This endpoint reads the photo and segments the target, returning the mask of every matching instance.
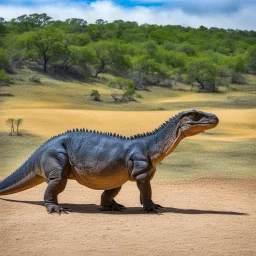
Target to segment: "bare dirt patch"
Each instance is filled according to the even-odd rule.
[[[99,203],[101,191],[94,191],[81,186],[74,181],[70,181],[66,189],[60,196],[60,202],[74,211],[70,214],[54,215],[47,214],[42,202],[45,184],[23,192],[3,197],[5,199],[0,201],[0,215],[1,221],[0,246],[2,255],[131,255],[248,255],[256,255],[256,208],[255,204],[256,188],[256,180],[230,179],[219,179],[211,180],[199,179],[192,182],[180,181],[158,184],[153,184],[154,201],[165,206],[161,215],[153,214],[144,214],[139,203],[139,194],[135,184],[130,182],[124,185],[120,193],[117,197],[117,201],[127,206],[127,210],[122,213],[104,213],[99,210]]]

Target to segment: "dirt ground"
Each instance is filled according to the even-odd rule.
[[[158,214],[144,214],[139,203],[139,194],[135,184],[131,182],[125,184],[117,198],[118,202],[126,205],[127,209],[121,213],[106,213],[100,211],[99,203],[101,191],[90,190],[73,181],[69,181],[66,189],[60,196],[60,203],[72,209],[73,213],[60,215],[56,214],[49,215],[43,205],[43,195],[46,183],[21,193],[1,197],[0,204],[0,216],[1,220],[0,237],[1,255],[137,255],[251,255],[256,255],[256,206],[255,202],[256,190],[256,180],[232,179],[197,179],[193,181],[178,181],[153,184],[153,197],[154,201],[166,207]]]

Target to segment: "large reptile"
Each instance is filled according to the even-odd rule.
[[[44,196],[45,205],[49,213],[56,212],[61,213],[69,210],[58,205],[57,195],[64,190],[68,179],[74,179],[81,184],[93,189],[104,190],[101,197],[101,202],[102,210],[121,210],[126,208],[122,205],[115,202],[114,197],[119,193],[121,186],[129,180],[136,181],[140,194],[141,203],[145,212],[155,211],[162,207],[152,201],[152,194],[150,182],[154,175],[156,170],[156,165],[174,150],[183,138],[194,135],[217,126],[219,119],[213,114],[207,113],[200,111],[193,110],[182,112],[167,121],[152,132],[126,137],[115,134],[92,131],[81,129],[70,130],[52,138],[42,145],[24,164],[8,177],[0,183],[0,195],[5,195],[19,192],[37,185],[45,181],[48,183]]]

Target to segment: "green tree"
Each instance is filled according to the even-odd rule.
[[[9,71],[11,68],[9,59],[5,50],[0,48],[0,69],[5,69],[3,70]]]
[[[78,66],[84,69],[86,69],[90,64],[94,63],[96,56],[95,57],[95,52],[90,48],[86,46],[70,46],[69,49],[69,55],[68,57],[63,64],[64,64],[65,67],[72,65]]]
[[[10,84],[10,79],[8,75],[6,74],[5,70],[0,70],[0,86],[5,86]]]
[[[48,15],[44,13],[40,14],[34,13],[35,14],[26,15],[22,15],[10,21],[11,26],[20,32],[27,32],[33,30],[33,29],[41,27],[48,24],[52,18],[48,16]]]
[[[6,23],[4,19],[5,18],[0,17],[0,45],[1,47],[4,36],[7,34],[7,28],[5,23]]]
[[[43,69],[46,73],[47,69],[47,65],[49,61],[55,62],[59,60],[61,55],[67,52],[67,45],[64,39],[63,33],[59,30],[53,27],[46,26],[38,30],[27,32],[22,35],[19,43],[21,47],[27,47],[26,57],[32,57],[40,59],[43,63]]]
[[[65,32],[72,33],[79,33],[84,32],[87,26],[88,22],[82,19],[74,18],[68,18],[70,19],[66,19],[65,23],[69,24],[68,25],[65,30],[67,31]]]
[[[242,56],[238,56],[235,61],[235,67],[234,67],[236,72],[239,72],[244,73],[246,68],[246,66],[244,58]]]
[[[95,62],[95,70],[96,68],[95,77],[96,77],[101,73],[107,71],[105,70],[109,69],[113,72],[125,72],[131,68],[131,64],[129,56],[125,54],[125,49],[122,45],[115,42],[104,41],[100,41],[94,44],[93,43],[92,48],[95,52],[96,57]]]
[[[211,63],[210,64],[209,60],[200,59],[198,60],[192,61],[189,65],[187,71],[188,77],[188,81],[192,82],[192,84],[195,80],[200,86],[202,90],[209,89],[213,91],[217,90],[216,89],[216,79],[217,77],[216,70],[215,66]],[[192,86],[191,90],[194,87]]]
[[[247,60],[246,63],[248,72],[252,74],[256,75],[256,46],[251,46],[248,50],[247,56]]]

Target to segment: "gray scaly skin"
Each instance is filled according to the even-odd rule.
[[[136,182],[140,193],[141,202],[145,212],[155,211],[162,206],[155,204],[152,200],[152,192],[150,182],[154,175],[156,170],[156,165],[174,150],[183,138],[194,135],[217,126],[219,119],[213,114],[207,113],[200,111],[192,110],[182,112],[170,119],[152,132],[144,134],[139,134],[127,138],[115,134],[84,130],[72,130],[52,138],[44,144],[16,171],[0,183],[0,195],[6,195],[19,192],[39,184],[45,181],[48,185],[45,192],[44,199],[46,207],[49,213],[56,212],[60,213],[69,210],[59,206],[57,198],[58,194],[64,190],[68,179],[74,179],[81,184],[93,189],[104,190],[101,197],[101,202],[102,210],[121,210],[126,207],[117,203],[114,198],[119,192],[123,184],[130,180]]]

